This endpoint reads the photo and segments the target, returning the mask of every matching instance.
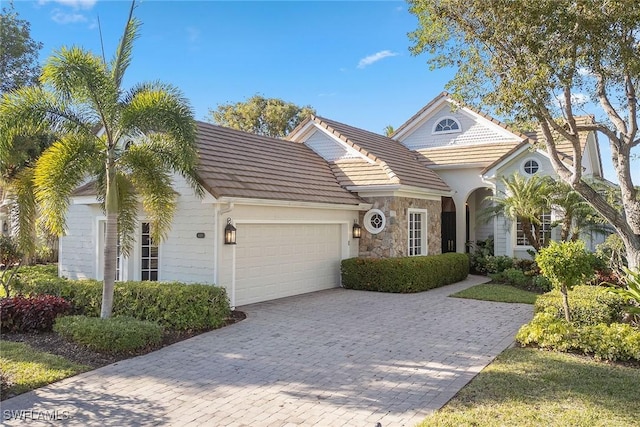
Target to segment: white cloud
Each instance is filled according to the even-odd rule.
[[[74,23],[87,22],[87,18],[83,15],[78,13],[67,13],[62,11],[58,9],[54,9],[51,13],[51,17],[53,21],[59,24],[67,24]]]
[[[362,69],[372,64],[385,58],[399,55],[398,53],[387,50],[383,50],[371,55],[365,57],[360,60],[357,67]]]
[[[585,94],[581,93],[572,93],[571,98],[572,108],[580,108],[585,106],[590,100],[589,96]],[[564,98],[561,96],[556,96],[556,105],[560,108],[564,108]]]
[[[578,74],[582,76],[593,76],[593,74],[591,70],[585,67],[579,67],[577,70]]]
[[[71,7],[75,9],[91,9],[97,2],[97,0],[38,0],[40,5],[46,4],[52,2],[57,3],[61,5]]]

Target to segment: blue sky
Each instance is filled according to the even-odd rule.
[[[418,26],[416,18],[408,12],[404,1],[256,1],[168,1],[142,0],[134,13],[143,23],[134,48],[134,57],[123,84],[128,87],[137,82],[158,80],[178,86],[194,107],[197,119],[206,120],[209,110],[222,103],[242,101],[256,93],[314,107],[319,115],[379,133],[389,124],[396,128],[442,91],[454,74],[453,70],[429,70],[426,56],[413,56],[409,53],[410,41],[407,34]],[[45,44],[40,54],[43,61],[55,50],[64,45],[79,45],[96,53],[100,52],[99,18],[107,59],[112,57],[123,29],[130,5],[130,1],[80,0],[17,0],[14,4],[21,18],[30,22],[32,38]],[[606,177],[613,180],[608,149],[601,148]],[[640,184],[640,166],[636,159],[634,180]]]

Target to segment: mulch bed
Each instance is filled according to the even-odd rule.
[[[187,331],[175,331],[169,330],[165,331],[163,339],[159,345],[141,349],[135,352],[117,353],[103,353],[92,350],[67,340],[53,332],[29,333],[8,333],[2,334],[1,339],[6,341],[23,342],[37,350],[58,355],[74,362],[88,366],[94,369],[129,358],[145,354],[175,343],[212,330],[207,328],[207,330]],[[228,318],[223,326],[227,326],[238,322],[246,318],[245,313],[236,310],[232,312],[230,317]]]

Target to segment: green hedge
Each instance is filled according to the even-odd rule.
[[[171,329],[182,330],[197,330],[221,327],[231,311],[225,289],[211,285],[156,282],[116,282],[114,295],[113,316],[128,316],[141,320],[152,321]],[[91,280],[72,281],[62,278],[41,276],[31,277],[21,276],[16,285],[16,292],[28,295],[53,295],[62,297],[71,302],[73,306],[73,313],[97,318],[100,313],[102,294],[102,282]]]
[[[351,289],[398,293],[407,293],[424,291],[457,282],[465,279],[469,272],[469,261],[466,254],[448,253],[438,255],[379,259],[365,258],[354,258],[343,260],[341,264],[342,284],[345,288]]]
[[[633,360],[640,361],[640,330],[629,325],[620,323],[589,325],[578,325],[570,323],[562,318],[558,318],[554,310],[550,309],[549,311],[537,313],[532,321],[521,328],[516,336],[516,340],[523,345],[533,345],[543,348],[567,352],[578,352],[593,355],[596,359],[612,360]]]
[[[580,285],[573,288],[568,294],[572,322],[579,325],[587,325],[608,324],[622,321],[623,307],[626,301],[623,297],[606,292],[606,288],[596,286]],[[555,313],[558,318],[564,318],[564,313],[562,303],[562,297],[559,290],[554,290],[538,297],[535,304],[534,309],[535,313],[550,312]]]
[[[57,319],[53,327],[54,331],[67,339],[78,343],[94,350],[105,352],[126,352],[133,351],[150,346],[156,346],[162,341],[163,333],[163,328],[155,322],[143,321],[128,317],[114,317],[106,319],[82,316],[65,316]]]

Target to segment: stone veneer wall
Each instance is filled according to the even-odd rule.
[[[362,226],[362,234],[359,244],[359,257],[382,258],[407,256],[408,248],[408,208],[427,209],[427,235],[428,255],[441,254],[441,200],[428,200],[388,196],[390,197],[363,197],[367,202],[373,204],[372,209],[380,209],[386,215],[386,225],[383,231],[374,235],[370,233]],[[362,225],[365,212],[361,212],[359,216],[359,223]]]

